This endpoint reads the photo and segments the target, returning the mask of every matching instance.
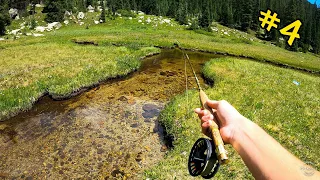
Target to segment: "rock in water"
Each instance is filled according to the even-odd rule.
[[[143,110],[146,111],[141,115],[145,118],[152,118],[159,115],[160,112],[159,107],[153,104],[147,104],[143,106]]]

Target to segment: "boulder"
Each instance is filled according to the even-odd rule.
[[[95,8],[90,5],[89,4],[88,8],[87,8],[89,13],[93,13],[95,9]]]
[[[47,29],[60,29],[62,26],[63,25],[59,22],[52,22],[54,23],[49,23],[47,27]]]
[[[77,16],[78,19],[84,19],[85,15],[83,12],[79,12]]]
[[[68,11],[65,11],[64,17],[67,18],[73,15],[72,14],[72,13]]]
[[[12,8],[10,8],[9,13],[10,17],[13,19],[17,18],[15,17],[18,16],[18,9]]]
[[[35,29],[36,32],[44,32],[46,29],[46,27],[41,26],[37,26]]]
[[[20,29],[15,29],[17,30],[13,30],[12,29],[11,34],[16,35],[22,30]]]
[[[5,39],[4,38],[0,38],[0,41],[4,41]]]

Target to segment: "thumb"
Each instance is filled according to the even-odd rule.
[[[219,104],[219,101],[208,100],[207,102],[206,102],[209,107],[215,109],[217,109]]]

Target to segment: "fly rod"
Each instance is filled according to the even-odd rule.
[[[188,167],[190,175],[197,176],[201,175],[203,178],[207,179],[211,178],[216,174],[218,170],[220,165],[225,165],[228,161],[227,153],[224,147],[224,143],[220,134],[218,125],[213,121],[213,122],[208,130],[210,137],[213,140],[211,141],[205,138],[200,138],[194,145],[189,156]],[[202,108],[208,110],[216,119],[217,117],[215,111],[211,108],[206,103],[209,99],[208,97],[201,87],[200,83],[189,57],[187,53],[185,53],[183,49],[181,49],[183,53],[184,58],[186,58],[190,66],[196,81],[198,88],[199,92],[199,96]]]

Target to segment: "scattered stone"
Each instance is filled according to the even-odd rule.
[[[138,11],[138,15],[145,15],[145,13],[141,11]]]
[[[97,154],[103,154],[104,152],[104,150],[102,149],[97,149]]]
[[[96,24],[99,24],[101,22],[94,20],[95,25]]]
[[[73,14],[71,12],[67,11],[65,11],[65,16],[71,16]]]
[[[143,153],[139,153],[135,159],[137,162],[141,162],[143,159],[141,155]]]
[[[59,22],[52,22],[54,23],[49,23],[47,27],[47,30],[51,29],[49,30],[56,29],[60,29],[62,26],[63,25]]]
[[[130,127],[134,128],[138,128],[140,126],[139,123],[135,123],[130,126]]]
[[[65,25],[68,25],[69,23],[68,19],[67,21],[66,19],[64,22]]]
[[[157,111],[159,108],[159,107],[153,104],[146,104],[141,108],[145,111],[149,111],[147,112],[152,111],[156,109]]]
[[[93,13],[95,9],[95,8],[90,5],[89,4],[88,8],[87,8],[89,13]]]
[[[120,96],[122,97],[118,98],[118,100],[124,102],[125,101],[129,101],[127,100],[129,99],[124,96]]]
[[[12,8],[9,9],[9,14],[12,19],[13,19],[17,18],[15,17],[18,16],[18,9]]]
[[[79,12],[77,16],[78,19],[84,19],[85,15],[83,12]]]
[[[16,35],[22,30],[20,29],[15,29],[17,30],[13,30],[12,29],[11,34]]]
[[[0,38],[0,41],[4,41],[5,39],[4,38]]]
[[[117,169],[113,171],[112,170],[111,174],[113,177],[117,177],[117,175],[122,176],[124,176],[126,174],[118,169]]]
[[[36,32],[44,32],[46,29],[46,27],[41,26],[37,26],[35,29]]]

